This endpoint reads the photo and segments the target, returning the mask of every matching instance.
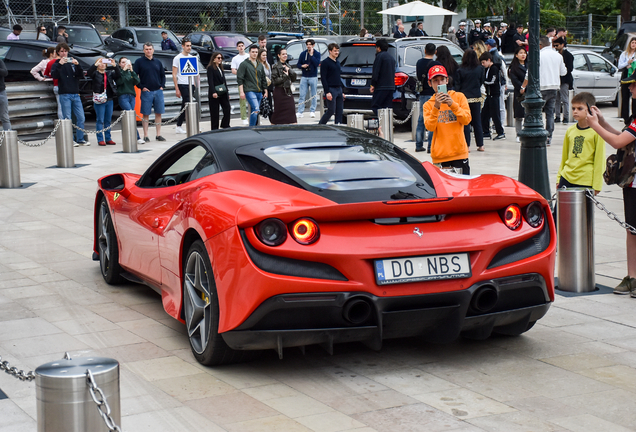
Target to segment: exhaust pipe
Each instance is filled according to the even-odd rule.
[[[474,293],[470,304],[473,310],[482,313],[488,312],[494,308],[497,303],[498,297],[498,292],[493,285],[485,285],[481,287]]]
[[[371,308],[370,304],[366,301],[359,299],[352,299],[346,303],[343,309],[343,318],[349,322],[353,324],[359,325],[368,320],[371,314]]]

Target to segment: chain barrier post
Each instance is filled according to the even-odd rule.
[[[56,143],[57,165],[60,168],[71,168],[75,167],[74,155],[73,138],[72,123],[71,119],[63,119],[58,121],[60,124],[55,134]]]
[[[321,119],[324,114],[325,109],[324,106],[324,94],[323,92],[319,92],[317,93],[318,99],[318,106],[320,114],[320,117]]]
[[[558,267],[559,289],[564,291],[581,293],[586,292],[591,292],[595,290],[594,252],[594,225],[593,204],[592,200],[587,198],[585,188],[569,188],[557,190],[557,215]]]
[[[198,107],[196,102],[187,102],[186,105],[186,126],[187,136],[189,137],[199,133],[199,126]]]
[[[3,131],[4,137],[4,143],[0,147],[0,188],[21,188],[19,154],[17,131],[13,130]]]
[[[421,108],[419,100],[415,101],[413,101],[412,106],[411,126],[411,139],[412,141],[416,141],[417,126],[418,122],[419,114]]]
[[[514,92],[510,92],[508,95],[507,99],[506,114],[506,126],[509,127],[514,127]]]
[[[136,114],[134,110],[126,110],[122,119],[122,137],[123,153],[134,153],[138,152],[137,141],[137,133]]]
[[[382,108],[378,110],[379,126],[381,129],[385,140],[393,142],[393,108]]]
[[[364,118],[363,114],[351,114],[347,115],[347,126],[353,128],[357,129],[364,130]]]
[[[89,357],[72,359],[67,355],[64,359],[47,363],[36,368],[35,372],[38,432],[99,432],[120,430],[116,424],[121,424],[121,415],[119,385],[119,363],[114,359],[99,357]],[[87,382],[87,375],[92,376],[93,380]]]

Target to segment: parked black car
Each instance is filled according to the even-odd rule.
[[[389,52],[396,60],[395,82],[396,90],[393,99],[393,113],[399,119],[407,118],[411,110],[412,102],[418,99],[416,91],[416,62],[424,56],[424,48],[426,44],[433,43],[438,46],[446,45],[457,62],[461,63],[463,52],[459,47],[445,38],[425,37],[413,38],[409,37],[400,39],[386,38],[389,42]],[[345,96],[344,105],[345,112],[366,113],[371,113],[371,98],[370,88],[372,73],[372,68],[375,58],[376,52],[374,39],[354,39],[340,44],[340,54],[338,59],[342,67],[341,77]]]
[[[100,34],[96,29],[94,25],[89,23],[68,23],[46,22],[42,24],[47,30],[47,36],[53,40],[51,41],[57,43],[56,39],[58,35],[58,26],[64,26],[68,35],[68,43],[71,48],[77,46],[92,49],[95,54],[105,56],[109,54],[107,49],[103,42]],[[113,55],[111,52],[109,56]]]
[[[200,32],[193,32],[185,36],[191,40],[193,48],[195,48],[199,55],[201,63],[205,66],[207,66],[213,53],[217,51],[223,53],[223,68],[230,71],[232,58],[238,54],[236,46],[239,41],[243,42],[246,48],[252,44],[251,40],[241,34],[225,32],[202,31]]]
[[[291,41],[302,40],[304,34],[300,33],[272,32],[267,32],[267,60],[270,65],[276,63],[277,59],[277,52],[282,48],[286,48],[288,43]],[[258,45],[258,42],[250,44],[253,45]]]
[[[118,29],[103,41],[110,51],[117,52],[124,50],[132,50],[143,51],[143,45],[147,42],[151,42],[156,52],[161,51],[162,32],[166,32],[170,40],[172,40],[177,48],[177,53],[181,48],[181,41],[171,30],[155,27],[134,27],[131,26]],[[175,55],[176,51],[170,51]]]
[[[636,21],[626,21],[621,26],[613,43],[610,44],[603,52],[603,56],[605,57],[616,65],[621,54],[626,48],[628,39],[636,35]]]

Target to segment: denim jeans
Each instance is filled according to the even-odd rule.
[[[317,104],[317,98],[314,97],[317,93],[317,89],[318,77],[312,77],[309,78],[305,77],[301,77],[299,88],[298,113],[301,114],[304,112],[305,106],[305,99],[307,95],[307,90],[310,89],[310,97],[312,97],[310,108],[310,112],[315,112]]]
[[[555,90],[541,90],[542,99],[545,101],[544,109],[546,117],[546,129],[548,132],[548,137],[551,138],[554,130],[555,110],[555,106],[557,95],[558,90],[554,89]]]
[[[425,129],[423,115],[423,107],[425,103],[433,96],[429,95],[419,95],[420,109],[417,126],[416,133],[416,148],[423,148],[424,135]],[[433,133],[429,133],[427,143],[429,150],[431,147]]]
[[[122,111],[123,110],[133,110],[135,109],[136,99],[135,95],[129,94],[121,94],[118,98],[119,105]],[[137,132],[137,138],[139,141],[140,137],[138,131]]]
[[[101,104],[94,103],[94,107],[96,115],[96,130],[101,130],[105,127],[109,126],[111,122],[113,110],[113,102],[114,101],[110,100],[105,103]],[[98,142],[103,141],[111,141],[111,131],[110,129],[102,133],[97,133],[96,136]]]
[[[250,107],[249,126],[256,126],[257,124],[260,106],[260,103],[263,97],[263,94],[259,92],[245,92],[247,103],[249,103]]]
[[[0,92],[0,120],[2,124],[3,130],[8,131],[6,130],[11,130],[11,125],[9,116],[8,111],[8,99],[6,89],[1,91]]]
[[[555,105],[555,118],[560,116],[560,112],[563,112],[563,120],[569,120],[569,85],[566,83],[560,85],[560,88],[557,94],[557,97]]]
[[[76,126],[83,129],[85,126],[85,117],[81,100],[79,94],[60,94],[59,96],[62,109],[63,119],[71,119],[72,115],[75,115],[77,124]],[[76,130],[76,138],[77,142],[81,142],[85,141],[84,133],[80,130]]]

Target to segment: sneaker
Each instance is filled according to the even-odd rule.
[[[518,137],[516,137],[516,142],[519,143],[520,143],[520,138]]]
[[[80,145],[80,144],[74,141],[73,142],[73,146],[75,147],[79,147]]]
[[[98,145],[101,146],[106,146],[106,142],[104,141],[98,141]]]
[[[546,142],[546,146],[550,146],[551,144],[551,137],[548,137]]]
[[[79,141],[76,143],[80,146],[86,146],[90,145],[90,143],[86,141]]]
[[[486,139],[491,139],[491,135],[487,134],[489,135],[484,135],[483,138]]]
[[[304,114],[302,113],[296,113],[296,117],[299,118],[303,118],[304,116]]]
[[[177,134],[185,134],[188,132],[185,130],[180,126],[176,126],[175,130]]]
[[[424,147],[416,147],[415,152],[421,152],[425,151]]]
[[[245,119],[246,120],[242,120],[243,125],[249,125],[249,120]]]
[[[106,141],[106,144],[109,145],[116,145],[116,141],[115,143],[113,140],[110,140]]]
[[[146,141],[145,140],[140,138],[140,139],[137,140],[137,144],[141,145],[146,143]]]
[[[629,277],[631,276],[625,276],[619,285],[614,288],[613,293],[615,294],[624,295],[634,293],[634,289],[636,288],[636,279]]]
[[[564,118],[562,122],[563,124],[567,124],[569,123],[569,119],[565,118]]]
[[[505,135],[506,134],[501,134],[497,135],[497,136],[493,138],[493,142],[495,140],[501,140],[506,138]]]
[[[156,140],[159,141],[166,141],[166,140],[163,136],[159,135],[157,137],[156,135]]]
[[[311,112],[310,115],[311,118],[315,118],[315,112]]]
[[[148,142],[150,142],[150,138],[148,137],[144,137],[144,141],[147,143]]]

